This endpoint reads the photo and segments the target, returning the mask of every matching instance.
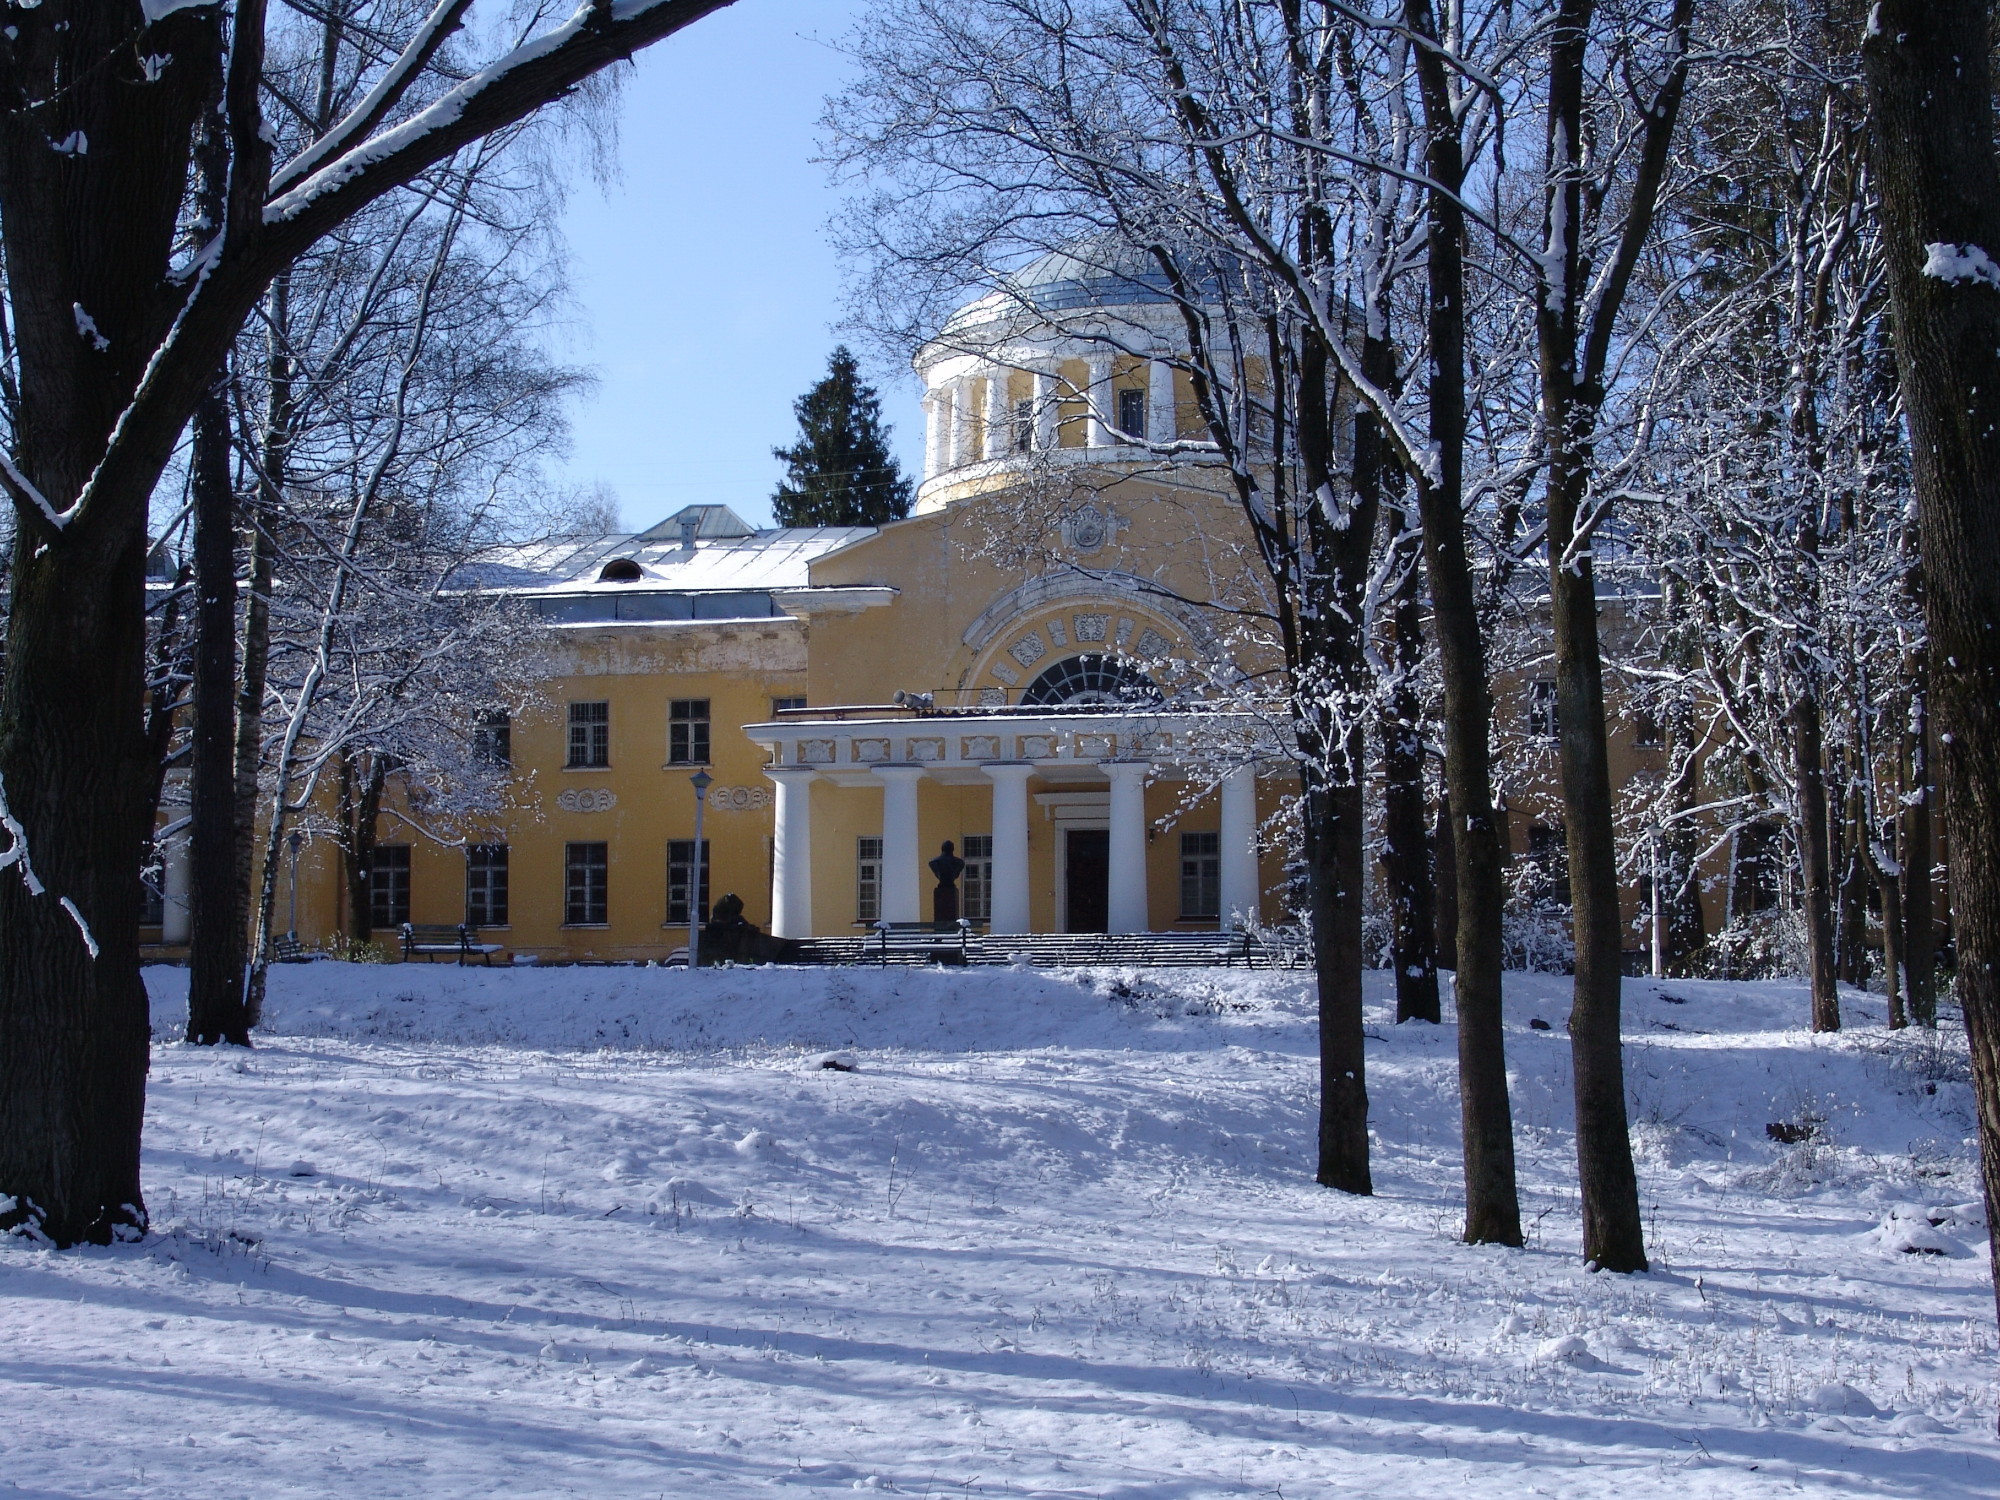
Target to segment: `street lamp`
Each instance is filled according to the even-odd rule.
[[[297,937],[298,860],[302,839],[301,833],[293,829],[287,840],[290,853],[290,912],[287,938],[289,942],[296,943]]]
[[[690,864],[688,907],[689,920],[688,967],[691,972],[699,967],[701,900],[703,892],[703,829],[706,792],[714,779],[704,770],[698,770],[690,780],[696,799],[693,849]]]

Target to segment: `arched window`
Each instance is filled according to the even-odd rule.
[[[1099,653],[1086,653],[1062,659],[1044,671],[1022,692],[1022,705],[1141,705],[1158,703],[1162,696],[1150,679],[1130,666]]]
[[[616,558],[604,564],[600,572],[599,581],[624,583],[639,581],[642,577],[642,570],[637,562],[628,558]]]

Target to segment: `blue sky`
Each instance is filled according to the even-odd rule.
[[[847,63],[830,45],[870,9],[867,0],[743,0],[638,56],[620,103],[620,177],[605,189],[579,182],[564,213],[579,317],[569,357],[594,368],[600,385],[573,410],[573,451],[553,472],[569,484],[604,482],[616,492],[627,525],[643,527],[692,502],[726,502],[754,523],[769,524],[769,499],[782,469],[769,450],[794,436],[791,402],[823,373],[841,306],[842,275],[824,228],[839,201],[815,157],[823,99],[847,78]],[[905,471],[920,468],[922,429],[915,380],[904,371],[871,366]]]

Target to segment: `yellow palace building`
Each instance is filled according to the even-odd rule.
[[[422,815],[390,797],[369,879],[372,929],[391,945],[402,923],[473,926],[481,943],[544,962],[663,959],[682,947],[713,897],[738,894],[748,921],[779,938],[831,938],[933,918],[931,861],[949,840],[963,859],[962,913],[991,934],[1198,931],[1282,919],[1283,852],[1258,833],[1294,781],[1279,756],[1260,765],[1219,719],[1170,712],[1157,685],[1228,661],[1227,616],[1202,605],[1245,595],[1258,566],[1234,499],[1199,453],[1203,433],[1186,380],[1167,360],[1181,335],[1178,311],[1140,269],[1053,255],[959,314],[917,358],[927,416],[924,476],[911,517],[879,527],[755,530],[722,505],[693,505],[648,531],[552,547],[506,560],[554,640],[556,668],[536,710],[497,736],[513,767],[516,811],[463,842],[414,834]],[[351,927],[337,851],[321,839],[294,856],[295,919],[281,894],[277,925],[313,946]],[[185,941],[184,858],[169,844],[161,941]],[[709,777],[698,848],[695,784]]]
[[[558,673],[504,737],[520,790],[518,811],[463,846],[410,835],[409,808],[385,814],[371,874],[372,926],[389,943],[402,922],[476,925],[481,941],[545,961],[662,959],[687,943],[690,914],[727,891],[741,896],[749,921],[780,937],[840,936],[933,917],[930,861],[948,839],[964,858],[963,913],[991,933],[1193,931],[1273,914],[1282,858],[1256,854],[1258,824],[1282,795],[1271,770],[1187,766],[1191,726],[1162,711],[1147,675],[1220,650],[1205,611],[1187,604],[1239,569],[1240,524],[1229,496],[1203,485],[1200,466],[1163,466],[1160,444],[1199,432],[1188,391],[1166,362],[1113,351],[1148,337],[1167,350],[1177,315],[1143,282],[1056,256],[1021,277],[1017,297],[973,304],[916,361],[928,391],[925,475],[911,517],[880,527],[755,530],[723,506],[692,506],[654,528],[508,560],[537,575],[524,592],[555,638]],[[296,931],[309,946],[346,927],[337,853],[321,840],[299,856]],[[180,937],[171,848],[163,941]],[[695,846],[696,773],[709,776],[701,851]]]

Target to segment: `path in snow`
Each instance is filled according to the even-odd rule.
[[[1293,976],[1233,972],[495,971],[321,964],[278,970],[270,1035],[255,1052],[156,1047],[146,1173],[157,1234],[140,1246],[56,1254],[16,1241],[0,1251],[0,1494],[257,1496],[730,1495],[800,1488],[932,1495],[1605,1497],[1873,1494],[1949,1499],[2000,1494],[1991,1394],[1996,1342],[1972,1166],[1962,1039],[1884,1033],[1867,997],[1847,996],[1854,1030],[1813,1039],[1798,985],[1627,984],[1630,1080],[1654,1274],[1594,1277],[1579,1267],[1560,979],[1510,975],[1508,1042],[1531,1243],[1521,1252],[1460,1246],[1453,1029],[1395,1025],[1371,975],[1377,1198],[1342,1198],[1310,1184],[1314,1069],[1309,988]],[[162,1032],[177,1018],[185,974],[150,971]],[[1807,1130],[1796,1146],[1768,1139],[1771,1121]],[[837,1046],[857,1071],[817,1066]]]

